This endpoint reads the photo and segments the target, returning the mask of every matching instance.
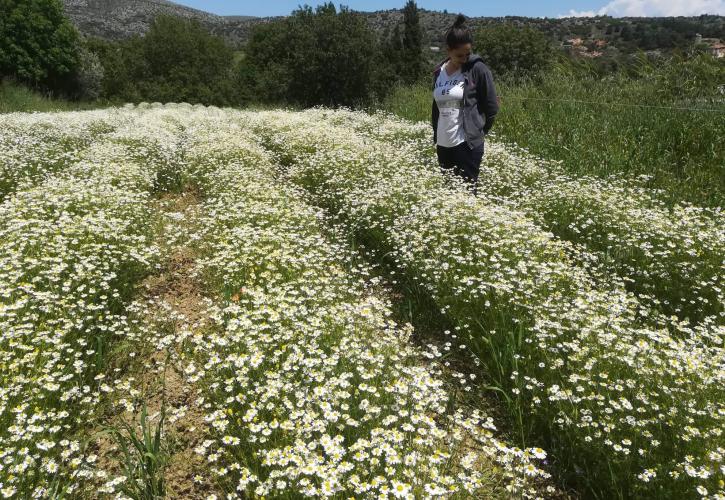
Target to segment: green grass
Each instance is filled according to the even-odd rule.
[[[645,78],[631,78],[624,75],[614,75],[606,79],[572,75],[560,70],[542,77],[540,83],[496,83],[501,100],[501,108],[493,131],[500,141],[515,143],[536,155],[562,161],[567,171],[577,175],[584,174],[602,176],[613,174],[628,178],[647,175],[646,186],[663,191],[659,196],[669,204],[683,201],[706,206],[722,206],[725,189],[725,142],[721,140],[725,133],[725,96],[710,95],[706,98],[691,88],[673,88],[666,86],[673,78],[659,74]],[[384,103],[383,108],[406,119],[430,121],[431,93],[427,85],[398,88]],[[714,109],[709,111],[663,109],[641,105],[680,108]],[[725,64],[712,69],[719,75],[725,75]]]
[[[25,112],[52,112],[71,111],[97,108],[99,104],[84,102],[75,102],[58,99],[50,98],[19,84],[8,82],[0,82],[0,113]]]
[[[129,480],[118,488],[122,493],[135,500],[153,500],[165,497],[166,487],[163,473],[168,461],[168,453],[165,442],[164,427],[166,412],[165,401],[162,406],[159,421],[155,424],[150,423],[146,404],[144,401],[140,418],[139,430],[134,423],[122,422],[119,427],[110,427],[109,431],[120,448],[122,453],[122,463],[125,475]]]

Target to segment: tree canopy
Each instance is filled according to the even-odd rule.
[[[79,34],[66,17],[60,0],[0,0],[0,77],[11,77],[34,86],[58,87],[75,72],[79,63],[78,46]]]
[[[344,7],[338,11],[332,2],[320,5],[314,10],[307,5],[293,12],[291,16],[283,20],[255,27],[246,48],[245,68],[246,84],[255,88],[252,92],[261,100],[269,102],[291,102],[306,106],[319,104],[332,106],[357,104],[368,97],[373,84],[377,39],[362,16]]]
[[[538,30],[528,27],[518,27],[511,24],[491,24],[480,29],[475,36],[474,50],[481,55],[495,75],[518,77],[532,75],[548,68],[554,59],[555,52],[548,38]]]
[[[236,85],[233,76],[233,51],[221,38],[211,35],[198,22],[177,17],[163,15],[156,17],[145,37],[135,37],[119,42],[108,42],[96,39],[88,43],[98,55],[103,65],[103,97],[134,101],[144,100],[167,102],[182,102],[227,105],[239,103]]]

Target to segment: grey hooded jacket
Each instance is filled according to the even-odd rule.
[[[492,127],[499,108],[491,71],[484,63],[480,56],[473,53],[461,69],[464,80],[463,119],[463,125],[468,146],[472,149],[479,147],[485,142],[483,137]],[[437,143],[437,131],[439,115],[439,110],[434,98],[432,108],[433,143]],[[434,88],[442,67],[450,59],[446,59],[436,66],[433,77],[433,88]]]

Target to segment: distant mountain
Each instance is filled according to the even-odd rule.
[[[231,44],[237,46],[245,41],[252,25],[264,21],[264,19],[251,16],[220,16],[184,6],[165,0],[62,0],[67,14],[76,27],[84,34],[112,40],[145,34],[156,15],[164,14],[197,20],[215,34],[222,36]]]
[[[477,17],[469,19],[469,24],[474,29],[487,24],[505,22],[536,28],[544,32],[557,44],[568,45],[572,39],[581,39],[578,46],[585,47],[588,43],[593,53],[597,47],[616,48],[621,51],[686,49],[692,45],[697,34],[709,39],[725,39],[725,17],[706,15],[697,17],[657,18],[614,18],[608,17],[556,19],[552,18],[500,17]],[[115,39],[144,34],[157,14],[168,14],[197,20],[213,33],[222,37],[235,47],[239,47],[247,40],[254,25],[276,19],[247,16],[219,16],[164,0],[63,0],[67,14],[82,33],[108,39]],[[427,46],[443,47],[446,29],[454,22],[456,14],[419,9],[421,22]],[[370,26],[380,34],[384,34],[403,20],[402,10],[386,10],[373,12],[364,12]]]

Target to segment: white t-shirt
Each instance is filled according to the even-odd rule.
[[[465,132],[463,126],[463,108],[464,82],[462,73],[460,69],[450,76],[446,71],[447,63],[441,69],[434,90],[434,97],[440,113],[437,128],[437,145],[444,147],[453,147],[457,146],[465,141]]]

